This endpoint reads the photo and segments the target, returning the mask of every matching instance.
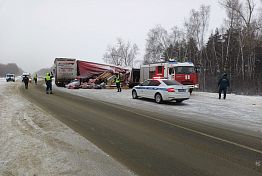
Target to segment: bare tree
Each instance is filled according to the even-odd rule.
[[[192,9],[190,15],[189,19],[185,22],[186,34],[188,42],[192,37],[197,43],[198,47],[198,48],[200,51],[198,60],[198,64],[204,69],[202,69],[203,71],[201,77],[203,80],[202,79],[203,90],[205,90],[205,84],[206,80],[205,73],[206,68],[204,68],[206,62],[207,62],[208,58],[206,53],[203,53],[204,50],[206,33],[207,32],[210,14],[210,6],[201,5],[199,10]],[[204,59],[205,57],[205,61]]]
[[[162,26],[158,25],[156,27],[150,30],[147,36],[146,43],[146,52],[144,58],[144,63],[153,63],[157,62],[162,61],[163,54],[167,49],[170,43],[169,36],[168,38],[168,33]]]
[[[192,38],[196,41],[197,41],[199,49],[203,48],[203,47],[205,43],[205,38],[208,27],[210,14],[210,6],[201,5],[199,10],[192,9],[190,13],[190,15],[189,19],[185,22],[186,34],[188,39],[191,38]]]
[[[118,38],[117,40],[117,44],[114,46],[108,46],[107,50],[103,57],[103,59],[106,63],[113,64],[119,66],[128,66],[133,67],[134,63],[134,61],[138,53],[138,49],[139,50],[136,44],[134,44],[132,45],[130,41],[129,41],[125,43],[122,39]]]
[[[240,2],[240,0],[224,0],[220,2],[225,8],[227,11],[229,15],[228,15],[231,19],[231,31],[233,27],[238,28],[239,34],[240,53],[241,57],[241,67],[242,79],[244,80],[246,76],[246,72],[249,78],[252,78],[254,76],[255,60],[255,55],[254,51],[255,47],[255,36],[257,32],[258,26],[258,22],[255,18],[254,14],[255,10],[255,6],[254,0],[244,0],[244,2]],[[237,22],[238,26],[233,26],[232,24],[233,22]],[[246,66],[247,64],[247,68],[246,70]]]

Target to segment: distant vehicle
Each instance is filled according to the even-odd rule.
[[[6,82],[13,81],[11,82],[15,82],[15,74],[8,73],[7,75],[6,73]]]
[[[154,77],[164,78],[170,80],[175,80],[179,82],[184,85],[186,85],[190,88],[189,90],[191,94],[193,90],[193,89],[197,89],[199,87],[197,70],[192,62],[182,62],[171,61],[167,62],[157,63],[152,64],[142,65],[140,69],[140,82],[142,82],[148,79],[152,79]]]
[[[135,86],[132,90],[132,95],[133,99],[136,99],[140,97],[154,99],[156,103],[161,103],[164,101],[172,101],[174,100],[179,103],[185,100],[189,99],[190,96],[189,87],[182,84],[174,80],[160,79],[150,79],[145,81],[141,84],[137,86]]]
[[[80,81],[78,80],[73,80],[73,81],[66,85],[65,86],[66,88],[71,89],[79,89],[80,87]]]

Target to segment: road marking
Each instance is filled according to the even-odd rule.
[[[251,147],[247,146],[234,142],[211,135],[195,130],[179,125],[177,125],[167,121],[159,119],[143,114],[132,111],[121,107],[117,107],[117,108],[134,113],[135,114],[146,117],[150,119],[164,123],[178,128],[182,129],[207,137],[223,142],[239,147],[245,149],[258,153],[262,154],[262,151],[257,149],[255,149]],[[108,103],[103,101],[99,101],[101,102],[108,105]],[[114,105],[110,104],[112,105],[110,106],[116,106]]]

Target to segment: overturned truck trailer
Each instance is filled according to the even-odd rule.
[[[91,62],[83,61],[78,60],[77,62],[78,70],[78,76],[81,78],[90,78],[95,76],[97,77],[102,74],[106,72],[119,73],[126,73],[127,70],[121,67],[115,66],[116,65],[103,64]]]
[[[97,77],[102,74],[106,72],[112,72],[113,74],[118,73],[126,73],[127,70],[123,68],[117,66],[90,62],[67,58],[56,58],[54,62],[54,64],[55,84],[58,86],[64,86],[69,83],[73,80],[78,78],[87,79]]]

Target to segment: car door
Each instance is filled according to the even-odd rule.
[[[147,98],[151,98],[154,99],[155,95],[155,94],[158,90],[159,86],[161,83],[157,80],[150,80],[148,87],[147,93],[146,97],[147,95]]]
[[[145,97],[147,87],[149,84],[149,80],[144,81],[138,88],[137,91],[138,96]]]

